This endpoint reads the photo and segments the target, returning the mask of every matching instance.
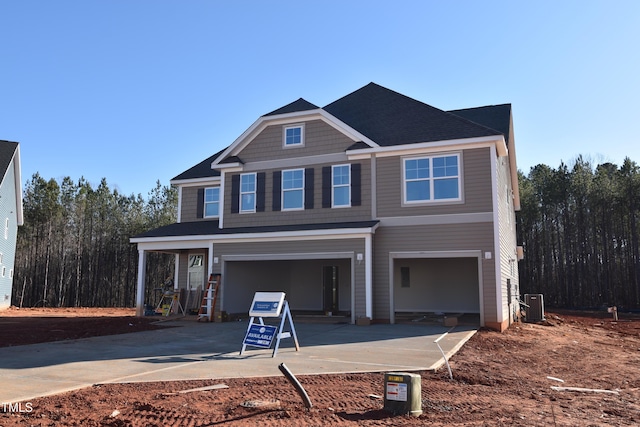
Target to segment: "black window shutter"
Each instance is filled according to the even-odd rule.
[[[204,216],[204,188],[201,188],[197,190],[197,218],[203,218]]]
[[[305,171],[304,206],[305,209],[314,209],[314,168],[306,168]]]
[[[351,206],[361,206],[361,164],[357,163],[351,165]]]
[[[232,175],[231,186],[231,213],[238,213],[239,211],[240,184],[240,174],[236,174]]]
[[[256,184],[257,188],[256,197],[256,212],[265,212],[265,172],[259,172],[256,176],[256,180],[257,180]]]
[[[331,194],[332,186],[331,182],[332,168],[331,166],[326,166],[322,168],[322,208],[330,208],[332,199]]]
[[[272,211],[281,211],[281,171],[273,171],[273,183],[272,200],[273,198],[272,207]]]

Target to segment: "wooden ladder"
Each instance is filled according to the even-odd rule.
[[[208,282],[207,287],[203,295],[201,305],[198,313],[198,317],[197,322],[204,318],[207,321],[211,322],[213,318],[217,299],[221,276],[220,274],[210,274]]]

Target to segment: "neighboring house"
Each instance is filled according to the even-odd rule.
[[[204,284],[208,273],[222,273],[219,309],[229,313],[247,313],[255,291],[284,291],[293,311],[348,313],[353,324],[362,316],[377,322],[394,323],[404,313],[476,313],[482,325],[503,331],[513,320],[518,308],[518,280],[515,211],[520,209],[510,104],[446,112],[372,83],[322,108],[300,99],[259,118],[228,147],[175,177],[171,182],[179,191],[178,222],[130,238],[139,248],[138,315],[142,315],[146,256],[151,250],[176,253],[176,285],[182,288]]]
[[[0,310],[10,307],[13,281],[17,234],[18,226],[23,225],[23,214],[21,180],[21,168],[19,143],[0,140],[0,173],[2,177],[0,184],[0,220],[2,225],[0,239]]]

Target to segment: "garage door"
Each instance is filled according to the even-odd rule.
[[[394,307],[396,312],[415,312],[480,313],[478,266],[478,258],[395,258],[394,263],[393,285],[394,299]]]

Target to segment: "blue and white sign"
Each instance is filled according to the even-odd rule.
[[[285,292],[256,292],[249,311],[250,318],[247,330],[240,353],[242,356],[247,346],[266,348],[270,348],[274,338],[277,337],[272,356],[273,358],[277,353],[281,339],[293,338],[296,351],[300,349],[291,314],[288,303],[285,299]],[[281,317],[279,327],[264,324],[263,316],[273,318]],[[285,331],[284,329],[287,319],[289,323],[290,331]]]
[[[246,334],[243,344],[252,346],[257,347],[266,348],[270,348],[274,338],[277,331],[277,327],[275,326],[255,324],[251,324]]]
[[[249,316],[254,317],[279,317],[285,298],[285,292],[256,292],[249,312]]]

